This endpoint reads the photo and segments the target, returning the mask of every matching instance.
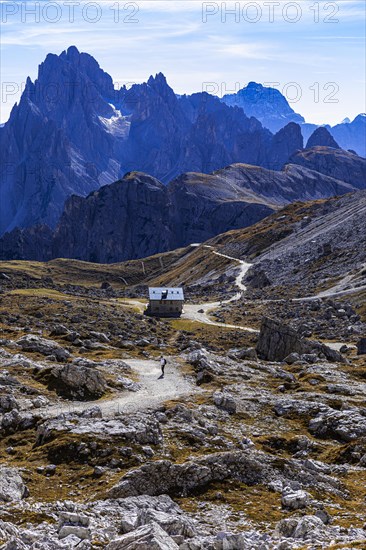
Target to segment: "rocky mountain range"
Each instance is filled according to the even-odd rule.
[[[235,100],[226,97],[224,102],[206,93],[178,96],[173,92],[162,73],[150,78],[146,83],[115,89],[111,77],[101,69],[93,57],[72,47],[58,55],[49,54],[39,68],[38,79],[33,83],[29,78],[19,104],[14,106],[9,120],[0,130],[0,233],[43,223],[54,229],[62,213],[66,199],[72,195],[85,196],[104,185],[120,179],[127,172],[138,171],[147,173],[166,184],[183,173],[192,172],[209,173],[233,163],[246,163],[274,170],[280,170],[292,154],[303,147],[303,139],[301,131],[302,117],[293,113],[283,96],[276,94],[274,103],[270,92],[263,87],[258,97],[257,85],[251,85],[240,96],[245,98],[243,105],[228,106]],[[286,123],[274,135],[259,122],[276,116]],[[364,122],[361,116],[356,127],[361,129]],[[344,147],[343,138],[338,142]]]
[[[0,258],[4,260],[11,259],[22,259],[49,260],[56,257],[75,258],[94,262],[111,263],[128,259],[144,257],[206,240],[225,231],[250,226],[287,204],[299,200],[319,199],[343,194],[366,187],[366,160],[343,150],[326,147],[316,147],[295,153],[282,171],[273,171],[251,165],[235,164],[209,174],[190,172],[183,174],[166,185],[149,175],[139,172],[129,172],[124,178],[91,193],[86,198],[75,195],[68,199],[59,223],[54,231],[45,226],[36,226],[26,229],[16,229],[0,238]]]
[[[282,129],[280,136],[274,136],[252,117],[248,118],[239,107],[229,107],[215,97],[205,93],[177,97],[161,73],[151,78],[145,83],[115,90],[111,77],[102,70],[94,58],[72,47],[58,56],[50,54],[40,66],[38,78],[33,84],[29,78],[19,104],[14,107],[8,122],[0,130],[1,164],[3,168],[0,183],[0,232],[45,222],[53,228],[61,214],[66,198],[72,194],[85,195],[105,184],[113,182],[131,170],[144,171],[166,183],[183,172],[190,171],[209,172],[234,162],[244,162],[279,169],[292,153],[303,146],[302,133],[295,128]]]

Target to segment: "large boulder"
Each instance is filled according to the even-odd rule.
[[[321,519],[316,516],[312,516],[286,518],[282,520],[277,524],[275,532],[279,535],[283,537],[297,539],[310,539],[319,536],[319,533],[324,530],[325,526]]]
[[[347,361],[342,354],[321,343],[304,338],[293,328],[279,321],[265,317],[262,321],[259,338],[256,349],[260,358],[270,361],[282,361],[292,354],[296,353],[300,355],[309,354],[313,354],[331,361],[345,363]]]
[[[110,489],[108,493],[109,498],[124,498],[129,496],[171,494],[187,494],[196,489],[201,488],[212,482],[224,480],[228,478],[234,478],[249,484],[261,483],[270,478],[273,472],[269,462],[263,454],[258,455],[253,451],[238,451],[234,452],[214,453],[199,459],[186,462],[182,464],[175,464],[168,460],[162,460],[149,463],[124,475],[119,483]]]
[[[58,343],[52,340],[46,339],[39,336],[30,334],[31,335],[26,335],[20,338],[17,343],[23,351],[32,352],[38,353],[45,356],[54,356],[59,362],[66,361],[70,357],[70,353],[59,345]]]
[[[213,395],[213,400],[215,405],[219,408],[226,411],[230,414],[235,414],[236,412],[236,403],[233,397],[232,396],[222,392],[216,391]]]
[[[288,489],[283,492],[281,501],[283,508],[290,510],[295,510],[304,508],[308,505],[309,501],[309,495],[306,491],[300,490],[296,490]]]
[[[69,399],[90,400],[97,399],[103,396],[107,388],[107,384],[104,376],[97,370],[92,368],[68,364],[64,366],[58,366],[52,369],[49,381],[49,385],[50,389],[54,389],[58,394]]]
[[[144,525],[136,530],[126,534],[108,544],[105,550],[179,550],[179,546],[174,541],[156,522],[149,523],[151,524]]]
[[[331,409],[325,412],[321,412],[309,422],[309,431],[318,437],[324,438],[331,437],[344,442],[349,442],[361,437],[366,436],[366,416],[354,409],[341,411]]]
[[[0,466],[0,502],[10,502],[19,501],[27,495],[28,491],[21,477],[16,469],[3,466]]]

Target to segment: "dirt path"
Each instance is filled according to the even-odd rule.
[[[71,412],[80,412],[97,405],[102,411],[104,417],[108,417],[123,412],[134,412],[157,407],[167,401],[179,397],[193,393],[197,389],[182,375],[180,367],[174,357],[168,358],[168,362],[165,368],[165,376],[161,379],[161,372],[159,362],[152,360],[144,360],[136,359],[124,360],[134,371],[138,376],[141,389],[136,392],[132,392],[126,391],[113,398],[91,402],[77,402],[67,403],[57,406],[47,407],[40,411],[48,418],[64,413]]]
[[[235,280],[235,283],[239,290],[240,291],[229,299],[221,302],[212,302],[197,304],[185,304],[182,319],[187,319],[210,325],[232,329],[243,330],[249,332],[257,333],[257,330],[247,326],[235,325],[217,322],[210,318],[209,313],[223,305],[237,301],[242,297],[242,293],[246,290],[246,288],[242,281],[252,264],[246,262],[230,256],[222,254],[212,249],[213,254],[238,262],[240,264],[240,268]],[[205,245],[206,248],[212,248],[211,246]]]
[[[332,287],[315,295],[302,298],[298,298],[293,301],[311,301],[324,298],[342,296],[359,292],[366,290],[366,285],[357,286],[354,281],[354,274],[348,274],[335,285]],[[366,268],[365,264],[362,269]]]

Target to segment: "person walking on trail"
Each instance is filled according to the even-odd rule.
[[[160,358],[160,362],[162,374],[162,376],[164,376],[164,372],[166,363],[167,363],[166,359],[162,356]]]

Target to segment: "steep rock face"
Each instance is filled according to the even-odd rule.
[[[276,137],[262,127],[259,121],[253,117],[248,118],[240,108],[227,106],[217,98],[206,93],[197,93],[190,96],[177,97],[168,85],[164,76],[160,74],[150,78],[147,84],[133,86],[124,96],[123,103],[128,112],[132,112],[129,137],[122,154],[122,163],[127,171],[137,170],[149,173],[166,183],[178,175],[187,171],[197,171],[207,173],[234,162],[244,162],[273,168],[272,159],[279,157],[282,166],[289,156],[288,149],[292,154],[299,144],[293,144],[290,134],[284,134],[288,138],[287,149],[279,151]]]
[[[330,133],[325,127],[320,127],[316,129],[307,142],[306,147],[307,149],[318,146],[323,146],[337,149],[341,148],[339,146]]]
[[[254,204],[247,204],[245,190],[240,194],[239,188],[232,192],[226,192],[225,188],[220,188],[210,195],[210,184],[203,189],[197,185],[180,186],[176,181],[167,187],[154,178],[141,173],[129,173],[123,179],[92,194],[85,199],[75,196],[70,198],[55,233],[52,253],[52,257],[69,257],[92,261],[107,263],[133,258],[144,257],[191,243],[205,240],[224,227],[239,227],[253,223],[272,212],[276,206],[269,207],[264,201],[250,201]]]
[[[176,174],[180,163],[179,158],[184,148],[186,136],[189,131],[190,123],[181,107],[178,99],[167,83],[165,77],[160,73],[154,77],[150,77],[147,83],[135,85],[125,94],[123,101],[124,108],[131,113],[131,123],[128,140],[121,154],[125,171],[137,170],[149,173],[164,181],[168,180],[171,173]]]
[[[366,186],[366,159],[362,158],[355,154],[344,150],[318,146],[298,152],[291,156],[289,160],[289,164],[297,164],[308,168],[342,181],[349,183],[357,189],[364,189]]]
[[[43,222],[54,225],[60,216],[66,197],[73,193],[84,195],[99,187],[105,176],[108,180],[118,177],[118,167],[110,164],[115,139],[106,131],[103,119],[109,120],[115,112],[105,97],[114,95],[112,79],[102,71],[96,61],[87,54],[80,54],[74,47],[58,56],[50,54],[40,66],[38,78],[34,84],[29,79],[19,104],[14,107],[9,120],[0,133],[0,160],[3,168],[0,181],[0,232]]]
[[[97,261],[105,263],[113,262],[118,258],[125,259],[140,256],[148,256],[159,250],[169,250],[172,242],[167,195],[164,185],[154,178],[140,173],[132,173],[126,175],[124,179],[103,188],[84,199],[76,196],[71,197],[66,204],[65,209],[55,234],[53,256],[74,257],[91,261]]]
[[[303,148],[303,139],[300,126],[295,123],[290,123],[282,129],[272,138],[271,149],[268,160],[268,166],[275,170],[280,170],[287,161],[293,152]]]
[[[137,172],[128,173],[123,179],[92,193],[86,198],[74,196],[67,201],[63,215],[53,235],[46,229],[15,230],[0,239],[0,259],[14,259],[19,252],[23,258],[47,260],[58,256],[96,262],[109,263],[152,255],[196,242],[202,242],[225,231],[249,226],[264,218],[285,204],[297,200],[307,200],[343,194],[353,190],[351,185],[297,165],[287,165],[283,171],[277,172],[250,165],[236,164],[210,174],[190,173],[184,174],[166,186],[153,177]]]
[[[33,226],[26,229],[21,229],[17,228],[3,235],[0,240],[0,257],[9,260],[25,260],[31,258],[36,261],[42,261],[46,258],[52,258],[52,249],[53,231],[47,226]]]
[[[262,85],[251,81],[247,86],[243,88],[234,94],[227,94],[223,96],[222,101],[228,105],[241,107],[247,116],[252,116],[259,120],[263,126],[273,132],[277,132],[289,123],[294,122],[300,124],[305,122],[304,118],[295,112],[290,106],[286,98],[276,88],[266,87]]]

